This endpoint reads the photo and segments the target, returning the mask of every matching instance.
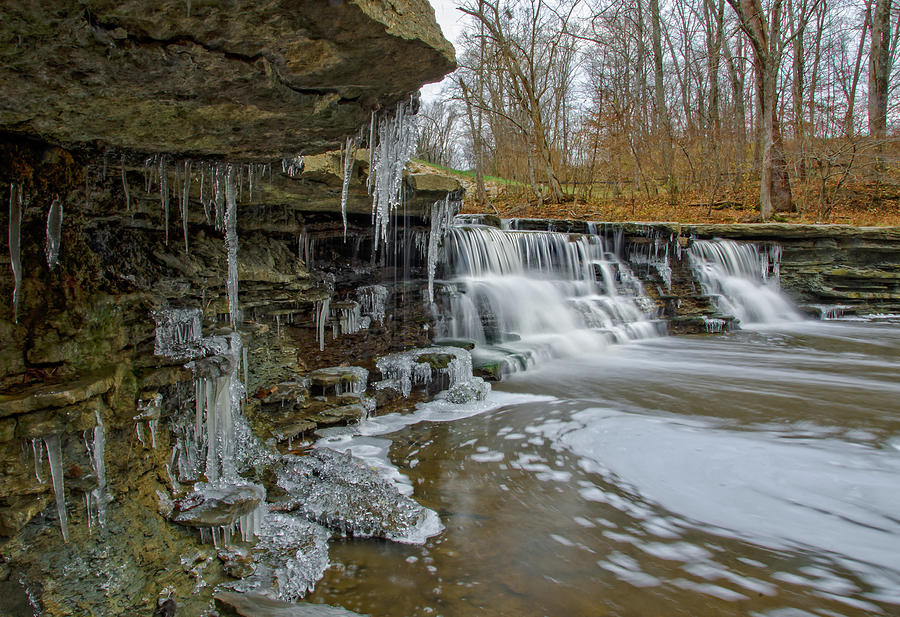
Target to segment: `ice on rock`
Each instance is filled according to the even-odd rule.
[[[154,351],[155,355],[178,359],[184,359],[194,357],[199,353],[199,346],[202,330],[201,322],[202,314],[199,308],[182,308],[180,309],[167,309],[153,312],[153,316],[156,323]]]
[[[63,216],[63,204],[60,197],[56,196],[51,205],[48,214],[46,232],[46,241],[45,252],[48,265],[52,270],[58,263],[61,242],[61,231]]]
[[[466,404],[471,402],[484,400],[491,391],[491,385],[487,383],[480,377],[473,377],[467,381],[461,382],[448,389],[446,396],[446,400],[455,404]]]
[[[142,399],[138,401],[137,408],[138,414],[133,417],[135,422],[139,440],[145,445],[141,428],[142,424],[145,424],[151,433],[151,440],[152,448],[156,449],[156,432],[161,413],[162,394],[157,393],[146,400]]]
[[[378,141],[377,145],[370,143],[370,177],[372,184],[373,204],[372,208],[375,227],[375,250],[379,245],[379,241],[386,243],[388,238],[388,228],[391,214],[402,202],[402,177],[403,171],[416,146],[416,125],[411,102],[398,105],[392,113],[387,113],[378,118],[377,133]]]
[[[282,171],[291,178],[298,176],[302,172],[304,165],[302,156],[298,155],[289,159],[282,159]]]
[[[358,288],[356,293],[360,306],[361,314],[368,317],[373,321],[383,324],[385,319],[386,303],[388,295],[388,289],[382,285],[375,284],[363,286]]]
[[[18,308],[21,291],[22,275],[21,250],[21,228],[23,209],[23,195],[21,187],[11,183],[10,188],[9,215],[9,228],[8,233],[10,258],[14,281],[13,296],[13,308],[14,322],[18,324]]]
[[[283,457],[283,468],[278,472],[277,486],[285,492],[277,507],[291,510],[344,536],[361,537],[376,537],[400,541],[413,541],[421,538],[420,530],[431,522],[426,509],[408,497],[401,494],[395,485],[382,477],[377,471],[351,455],[326,448],[317,448],[304,457]]]
[[[277,512],[271,512],[266,515],[261,524],[257,543],[252,552],[255,561],[253,574],[233,583],[222,586],[240,592],[255,592],[287,602],[295,601],[312,590],[329,565],[328,550],[328,541],[330,534],[326,529],[301,517]]]
[[[444,346],[409,350],[378,358],[376,365],[386,381],[395,384],[404,397],[409,397],[413,386],[426,386],[439,379],[445,380],[447,388],[452,388],[456,385],[472,379],[472,361],[470,353],[465,349],[449,346]]]
[[[48,459],[50,466],[52,483],[54,491],[60,524],[61,532],[64,542],[68,542],[68,530],[66,504],[64,484],[62,455],[60,439],[59,435],[48,435],[42,438],[47,449]]]

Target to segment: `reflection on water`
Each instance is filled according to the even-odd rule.
[[[759,615],[774,617],[898,614],[900,606],[900,328],[895,324],[805,322],[708,338],[661,339],[610,349],[602,355],[562,360],[497,385],[498,400],[448,423],[448,412],[420,411],[415,425],[408,419],[382,419],[363,439],[343,439],[343,447],[389,447],[383,433],[390,430],[390,457],[422,503],[440,513],[446,531],[420,546],[351,540],[332,547],[333,565],[311,598],[377,616],[440,615],[444,616]]]

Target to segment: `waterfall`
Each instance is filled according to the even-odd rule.
[[[473,357],[506,357],[504,370],[523,368],[535,361],[600,349],[610,344],[659,335],[658,322],[650,319],[649,302],[638,279],[606,248],[600,236],[552,232],[506,231],[479,225],[465,225],[450,228],[443,244],[447,261],[442,301],[443,313],[439,333],[451,339],[469,339],[477,344]]]
[[[781,247],[777,245],[762,247],[752,243],[740,243],[730,240],[716,239],[711,241],[695,240],[689,251],[690,266],[700,282],[704,294],[712,296],[721,312],[736,317],[743,324],[801,320],[800,316],[787,298],[781,293],[779,285]]]

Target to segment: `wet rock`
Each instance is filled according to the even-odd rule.
[[[12,536],[21,529],[35,516],[46,509],[53,499],[49,493],[19,497],[7,497],[7,506],[0,506],[0,536]]]
[[[24,586],[11,580],[0,582],[0,613],[6,617],[34,617],[35,613],[35,609],[31,603],[26,590]]]
[[[4,443],[10,441],[15,438],[16,418],[6,418],[1,420],[0,421],[0,443]]]
[[[313,393],[320,395],[334,394],[339,395],[346,393],[361,393],[367,389],[368,369],[356,366],[337,366],[318,369],[308,374]]]
[[[283,602],[258,593],[238,593],[221,591],[214,595],[217,608],[223,617],[361,617],[359,613],[354,613],[342,608],[319,604]]]
[[[21,414],[48,408],[62,407],[75,404],[108,392],[120,383],[124,376],[124,367],[119,365],[88,374],[77,380],[59,384],[53,384],[41,385],[18,392],[5,394],[0,394],[0,417],[8,416],[14,414]]]
[[[232,526],[240,517],[252,513],[265,498],[265,490],[262,486],[251,484],[222,484],[214,486],[206,484],[197,484],[192,492],[175,504],[174,522],[184,525],[196,527]]]
[[[345,536],[401,539],[409,536],[417,526],[424,522],[426,515],[424,508],[399,492],[395,486],[382,478],[376,471],[350,455],[321,447],[302,457],[285,458],[277,480],[278,487],[285,492],[274,507],[300,514]]]
[[[369,415],[375,408],[374,401],[365,397],[349,404],[336,406],[326,406],[319,411],[310,413],[308,417],[318,425],[323,426],[340,426],[358,422]]]
[[[462,348],[470,351],[475,348],[477,342],[471,339],[438,338],[434,340],[434,346],[446,346]]]
[[[255,570],[252,555],[250,549],[238,546],[229,546],[218,550],[218,557],[223,564],[226,574],[234,578],[244,578],[252,575]]]
[[[19,416],[15,431],[16,438],[27,440],[41,438],[48,435],[78,432],[94,428],[97,424],[97,412],[103,409],[102,403],[98,401],[93,401],[88,404],[43,411]]]

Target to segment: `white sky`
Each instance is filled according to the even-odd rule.
[[[457,41],[463,29],[463,21],[464,15],[456,9],[457,0],[429,0],[435,11],[436,19],[442,30],[445,37],[457,47]],[[421,89],[421,93],[423,102],[429,102],[437,98],[440,91],[442,82],[432,84],[427,84]]]

